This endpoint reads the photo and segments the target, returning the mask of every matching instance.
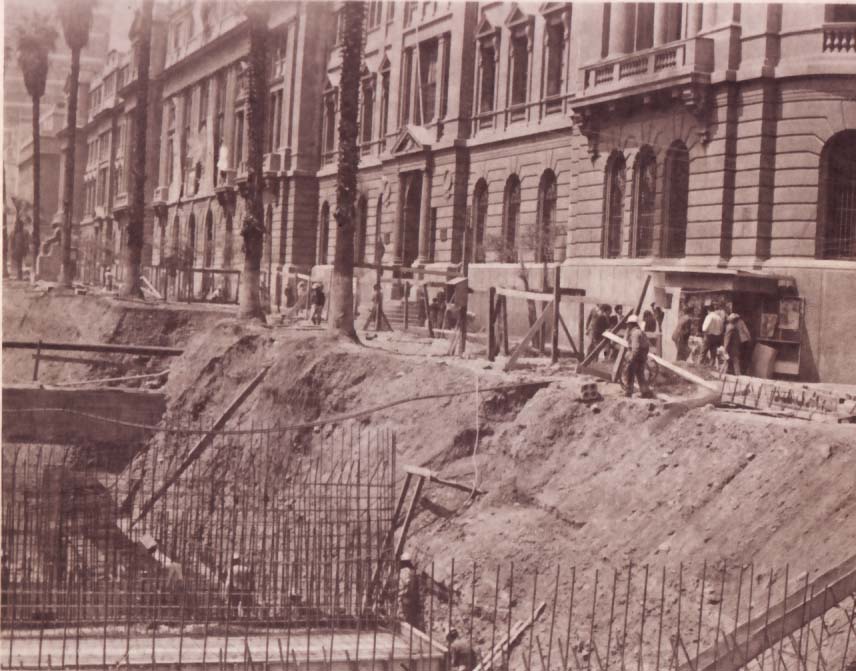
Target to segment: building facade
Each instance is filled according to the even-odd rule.
[[[856,363],[842,337],[856,326],[847,298],[856,274],[856,99],[856,10],[853,5],[709,3],[387,2],[367,1],[359,135],[360,143],[355,260],[457,272],[466,261],[471,287],[506,286],[547,286],[553,267],[560,264],[563,286],[579,288],[605,302],[635,306],[646,275],[653,279],[645,304],[655,301],[666,310],[664,352],[675,354],[668,335],[683,309],[697,320],[714,301],[745,315],[758,341],[777,353],[776,373],[811,379],[856,382]],[[162,283],[166,293],[234,295],[242,261],[240,231],[247,152],[245,61],[248,49],[246,21],[228,3],[172,2],[164,15],[163,68],[156,76],[160,98],[155,167],[147,174],[154,216],[150,240],[152,267],[195,269],[181,291]],[[299,272],[327,278],[335,244],[334,218],[340,75],[340,2],[273,3],[270,21],[265,141],[266,212],[265,289],[272,310],[282,309],[285,289]],[[107,132],[108,122],[93,117],[87,144]],[[100,162],[86,173],[97,207]],[[478,292],[471,307],[483,325],[486,308]],[[371,287],[370,270],[358,269],[363,294]],[[567,324],[575,333],[577,315],[568,313]]]

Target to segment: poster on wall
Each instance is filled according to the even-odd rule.
[[[779,315],[779,328],[784,331],[794,331],[798,332],[800,329],[801,307],[801,300],[798,298],[784,298],[780,300]]]
[[[779,315],[774,313],[763,313],[761,317],[760,330],[760,338],[772,339],[775,338]]]

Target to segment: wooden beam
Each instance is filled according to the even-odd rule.
[[[456,482],[441,478],[437,473],[427,468],[408,465],[404,465],[404,471],[408,474],[423,477],[434,483],[435,483],[469,493],[473,493],[481,495],[486,494],[486,491],[478,489]]]
[[[509,371],[514,365],[536,333],[538,332],[551,310],[555,308],[551,300],[536,320],[522,340],[514,350],[504,368],[504,371]]]
[[[428,275],[441,276],[449,278],[450,274],[446,271],[423,268],[413,268],[404,266],[375,264],[354,264],[354,268],[371,269],[375,270],[379,268],[383,271],[388,271],[404,273],[413,273],[414,277],[418,275]],[[452,277],[461,276],[457,273],[453,273]]]
[[[61,351],[72,351],[129,354],[141,356],[179,356],[183,353],[183,349],[167,347],[112,344],[106,343],[89,343],[30,341],[12,341],[3,340],[2,349],[29,349]]]
[[[429,336],[434,339],[434,333],[430,310],[430,305],[428,296],[427,289],[424,284],[420,287],[424,303],[426,314],[426,323],[428,328]]]
[[[212,443],[218,432],[228,421],[264,378],[273,364],[268,364],[249,382],[241,389],[211,428],[195,445],[182,463],[149,498],[141,507],[141,511],[131,526],[136,524],[148,514],[167,491],[205,450]]]
[[[573,353],[579,358],[581,358],[581,354],[580,350],[577,346],[570,333],[569,330],[562,317],[559,313],[558,320],[573,350]]]
[[[497,287],[496,290],[498,295],[528,300],[543,301],[550,301],[553,297],[553,292],[541,292]],[[610,303],[611,301],[602,298],[580,295],[576,289],[561,289],[560,293],[564,301],[571,303]]]
[[[603,338],[592,347],[580,363],[577,369],[582,369],[594,360],[607,344],[607,338]],[[626,314],[609,332],[614,333],[621,329],[625,324],[630,315],[631,314]],[[608,332],[604,332],[605,335]]]
[[[578,307],[578,332],[579,346],[578,348],[580,361],[585,358],[585,311],[584,304],[580,303]]]
[[[672,372],[680,377],[700,386],[718,392],[720,391],[720,384],[706,380],[672,363],[665,360],[649,351],[648,356],[661,366]],[[604,337],[609,340],[618,344],[625,348],[629,347],[627,341],[611,332],[605,332]]]
[[[419,476],[413,496],[408,507],[399,539],[395,549],[394,557],[395,561],[399,560],[402,554],[407,535],[415,513],[415,511],[421,497],[422,490],[424,486],[425,478]]]
[[[495,287],[489,287],[488,336],[488,360],[492,362],[495,360],[495,344],[496,336],[495,321],[496,315],[495,311],[496,291]]]
[[[740,646],[723,651],[714,646],[704,651],[695,659],[680,667],[680,671],[736,671],[748,662],[812,620],[819,617],[856,592],[856,554],[791,594],[783,601],[760,613],[750,621],[736,628],[727,638],[741,642]]]
[[[552,350],[551,355],[551,363],[558,363],[559,353],[558,349],[560,312],[561,290],[560,283],[561,271],[561,267],[557,265],[554,272],[554,287],[552,324],[551,343]]]
[[[519,622],[512,628],[511,632],[500,640],[491,650],[485,659],[472,670],[475,671],[487,671],[493,667],[497,657],[501,657],[507,650],[510,651],[519,641],[522,635],[530,628],[534,625],[546,609],[546,602],[541,602],[533,615],[523,622]]]

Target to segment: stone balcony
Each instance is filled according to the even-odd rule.
[[[714,65],[713,39],[705,38],[691,38],[589,64],[580,69],[581,88],[577,98],[582,100],[591,99],[604,100],[614,97],[625,96],[630,92],[647,92],[671,86],[677,83],[694,83],[708,80]]]
[[[856,22],[843,22],[839,23],[831,23],[823,25],[823,34],[822,51],[825,53],[856,53]]]

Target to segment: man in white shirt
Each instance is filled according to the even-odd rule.
[[[725,325],[725,312],[720,306],[714,305],[705,318],[702,325],[702,330],[705,340],[705,344],[701,359],[702,363],[709,356],[708,361],[710,365],[715,366],[717,361],[717,350],[722,344]]]

